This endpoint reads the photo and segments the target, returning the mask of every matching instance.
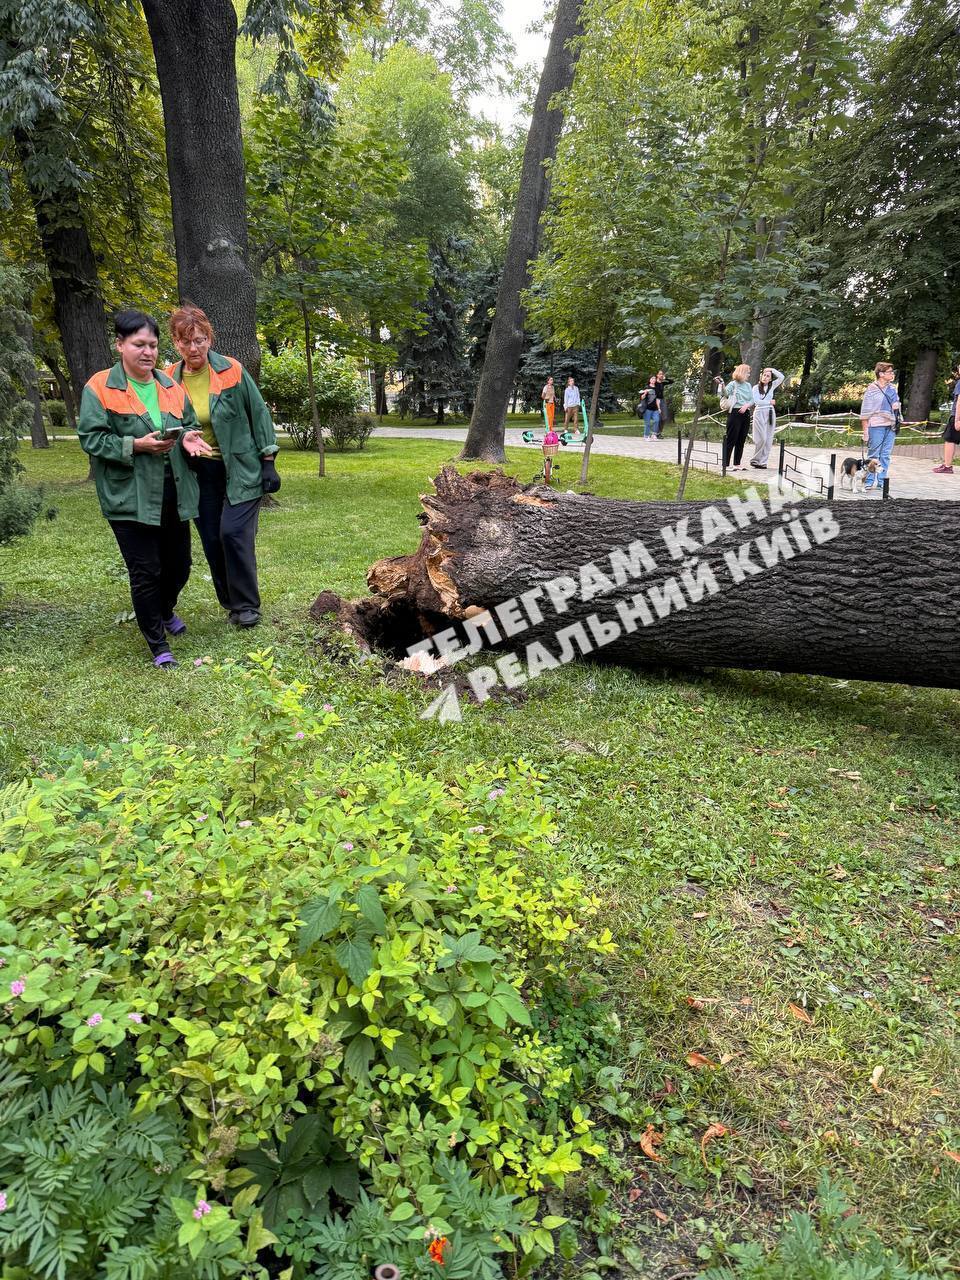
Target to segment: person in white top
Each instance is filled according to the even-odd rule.
[[[576,427],[577,413],[581,403],[581,396],[574,379],[571,375],[567,380],[567,384],[564,390],[563,402],[564,408],[564,428],[571,422]]]
[[[774,393],[784,381],[784,374],[768,366],[762,370],[757,384],[752,387],[752,398],[754,406],[753,427],[754,455],[751,461],[751,466],[759,469],[766,469],[773,442],[776,425],[776,419]]]
[[[554,425],[555,403],[555,390],[553,377],[549,375],[541,393],[541,398],[545,409],[548,425],[548,430],[552,431]]]

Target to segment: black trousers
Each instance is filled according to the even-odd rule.
[[[137,622],[146,642],[154,656],[170,650],[163,623],[173,615],[178,597],[189,578],[191,567],[190,524],[180,519],[177,509],[176,484],[168,467],[165,478],[160,526],[154,526],[131,520],[114,520],[110,522],[129,575],[132,602]]]
[[[751,419],[749,410],[745,412],[734,409],[728,412],[726,431],[723,442],[723,462],[724,468],[732,463],[736,467],[741,464],[745,442],[748,434]]]
[[[226,469],[222,460],[198,458],[193,462],[199,485],[199,508],[196,523],[219,603],[232,612],[247,610],[260,612],[255,546],[261,498],[232,505],[228,503],[226,493]]]

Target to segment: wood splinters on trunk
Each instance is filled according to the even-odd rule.
[[[625,666],[728,667],[960,688],[960,667],[948,659],[957,647],[960,583],[944,532],[953,519],[952,503],[929,501],[845,504],[796,501],[781,511],[774,498],[729,508],[726,502],[640,502],[547,492],[536,485],[523,487],[499,470],[462,475],[450,466],[436,478],[436,492],[424,499],[422,544],[412,555],[378,561],[368,572],[371,599],[354,604],[353,626],[366,630],[370,643],[396,653],[466,619],[510,601],[510,616],[524,620],[501,645],[521,657],[534,640],[556,657],[565,644],[557,638],[565,630],[567,654]],[[851,589],[851,572],[869,563],[869,581]],[[519,601],[539,600],[538,608],[526,614]],[[577,631],[581,639],[573,651],[569,638]],[[563,607],[552,608],[551,591]]]

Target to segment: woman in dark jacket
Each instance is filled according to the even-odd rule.
[[[167,637],[185,633],[187,625],[174,613],[177,599],[189,577],[191,565],[189,520],[197,515],[198,485],[188,461],[209,452],[197,429],[197,419],[181,387],[155,368],[160,337],[157,321],[137,310],[125,310],[114,318],[119,363],[94,375],[84,387],[77,427],[81,447],[90,455],[100,506],[114,533],[129,574],[132,601],[137,622],[159,670],[176,667]]]
[[[253,379],[236,360],[213,351],[214,330],[202,309],[187,305],[175,310],[169,321],[170,333],[182,360],[167,367],[167,373],[184,388],[198,418],[203,437],[213,454],[194,463],[199,486],[199,510],[195,520],[220,605],[228,610],[230,623],[244,627],[254,627],[261,619],[255,548],[259,514],[263,494],[275,492],[281,486],[273,459],[278,450],[272,417]]]

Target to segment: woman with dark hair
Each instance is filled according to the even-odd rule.
[[[219,602],[228,612],[229,622],[242,627],[253,627],[261,620],[255,544],[262,494],[278,491],[281,483],[273,461],[278,449],[271,415],[253,379],[236,360],[213,351],[214,331],[203,310],[186,304],[171,315],[168,328],[182,360],[167,367],[167,373],[186,390],[211,453],[194,464],[199,486],[199,509],[195,520]]]
[[[766,367],[761,371],[758,382],[752,388],[754,410],[753,417],[753,438],[755,449],[750,466],[759,469],[766,469],[776,430],[775,393],[783,382],[785,375],[772,367]]]
[[[166,670],[176,666],[167,637],[184,634],[187,625],[175,613],[177,599],[189,577],[191,564],[189,520],[197,514],[198,484],[187,460],[209,452],[197,428],[197,419],[181,387],[155,368],[160,333],[156,320],[138,310],[124,310],[115,317],[116,348],[120,358],[113,367],[95,374],[84,387],[77,429],[81,446],[90,455],[100,506],[113,531],[128,570],[133,608],[141,631],[153,657],[154,667]]]

